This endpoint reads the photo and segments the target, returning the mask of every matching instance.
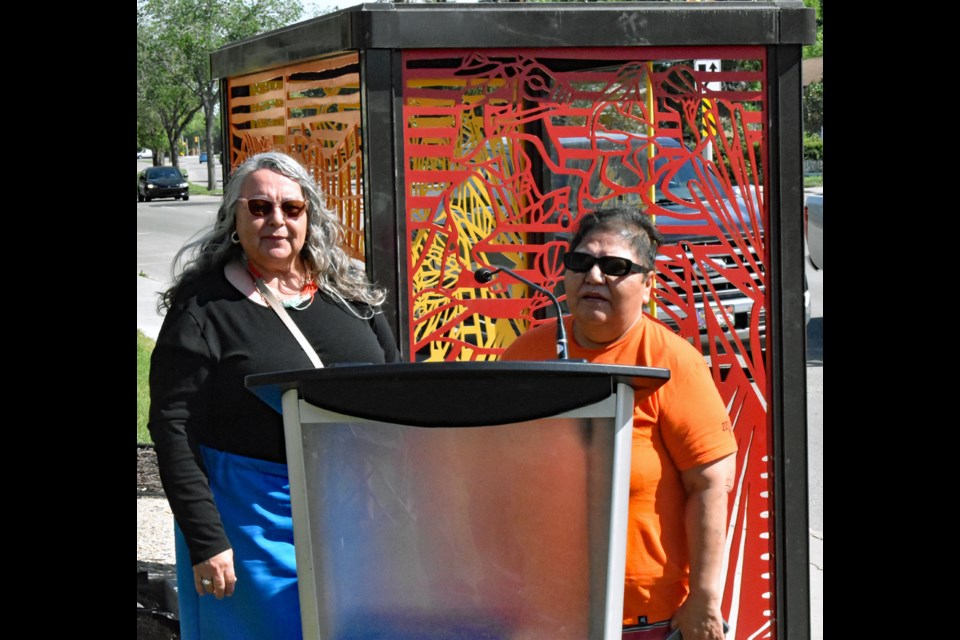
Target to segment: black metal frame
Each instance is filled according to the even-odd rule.
[[[400,52],[391,50],[375,49],[360,51],[363,114],[360,119],[363,135],[364,185],[377,184],[377,189],[364,188],[365,234],[367,270],[371,280],[387,288],[388,297],[384,307],[398,338],[398,346],[402,353],[409,353],[407,334],[399,330],[398,320],[406,317],[401,311],[406,308],[406,289],[402,286],[399,275],[406,272],[401,240],[405,235],[404,217],[399,214],[404,197],[400,194],[404,183],[402,124],[395,116],[401,109],[397,79],[400,75]],[[383,146],[375,150],[371,140],[391,140],[390,153],[383,153]]]
[[[531,47],[598,47],[692,45],[767,45],[806,44],[814,41],[815,15],[798,0],[764,2],[669,3],[657,2],[508,4],[363,4],[233,43],[211,53],[211,67],[215,77],[227,77],[307,60],[343,50]]]
[[[770,207],[767,358],[769,411],[773,427],[775,566],[775,616],[778,633],[789,639],[810,637],[806,409],[806,389],[802,201],[801,46],[815,40],[815,14],[798,0],[775,2],[669,3],[654,2],[547,4],[364,4],[230,44],[210,54],[212,75],[221,79],[221,120],[226,132],[228,119],[225,78],[296,63],[347,50],[359,50],[361,71],[366,258],[370,277],[390,290],[386,310],[404,353],[410,353],[406,283],[399,280],[405,269],[404,187],[401,54],[403,50],[453,48],[459,49],[759,45],[767,47],[768,140],[767,197]],[[389,154],[374,150],[370,141],[392,140]],[[225,182],[230,171],[229,156],[223,164]]]
[[[777,94],[769,106],[768,130],[780,134],[769,136],[770,170],[766,186],[775,197],[768,198],[770,209],[769,279],[770,305],[767,317],[768,396],[773,421],[774,483],[773,515],[776,535],[775,573],[778,625],[785,630],[787,638],[808,638],[810,633],[809,588],[809,545],[807,459],[806,336],[804,315],[803,194],[801,95],[801,53],[799,47],[768,49],[768,95]]]

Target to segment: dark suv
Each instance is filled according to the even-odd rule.
[[[149,167],[141,171],[138,178],[138,202],[149,201],[155,198],[164,198],[168,197],[179,198],[185,201],[189,199],[189,186],[187,180],[178,168],[170,166],[162,166],[158,167]]]

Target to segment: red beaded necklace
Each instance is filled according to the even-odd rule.
[[[285,308],[292,308],[296,310],[303,310],[309,307],[313,302],[315,295],[318,290],[318,286],[313,278],[308,278],[302,287],[298,295],[294,297],[285,299],[280,302]],[[242,261],[247,270],[256,280],[263,281],[263,276],[250,262],[245,253],[242,257]]]

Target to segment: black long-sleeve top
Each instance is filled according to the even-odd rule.
[[[313,368],[308,356],[272,308],[253,303],[229,283],[220,268],[186,286],[164,320],[152,355],[150,374],[151,399],[149,429],[155,444],[162,483],[176,519],[186,539],[193,565],[230,548],[199,456],[198,445],[258,459],[286,463],[282,417],[243,385],[247,374]],[[400,361],[396,341],[381,313],[368,320],[360,319],[320,292],[305,311],[287,310],[326,366],[337,363],[379,363]],[[369,308],[357,306],[360,315],[369,315]]]

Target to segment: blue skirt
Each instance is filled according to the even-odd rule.
[[[234,554],[235,572],[238,580],[233,596],[218,600],[212,595],[198,596],[194,586],[193,572],[186,541],[179,527],[175,527],[179,613],[182,640],[296,640],[302,638],[289,483],[286,465],[264,461],[201,447],[213,495]]]

